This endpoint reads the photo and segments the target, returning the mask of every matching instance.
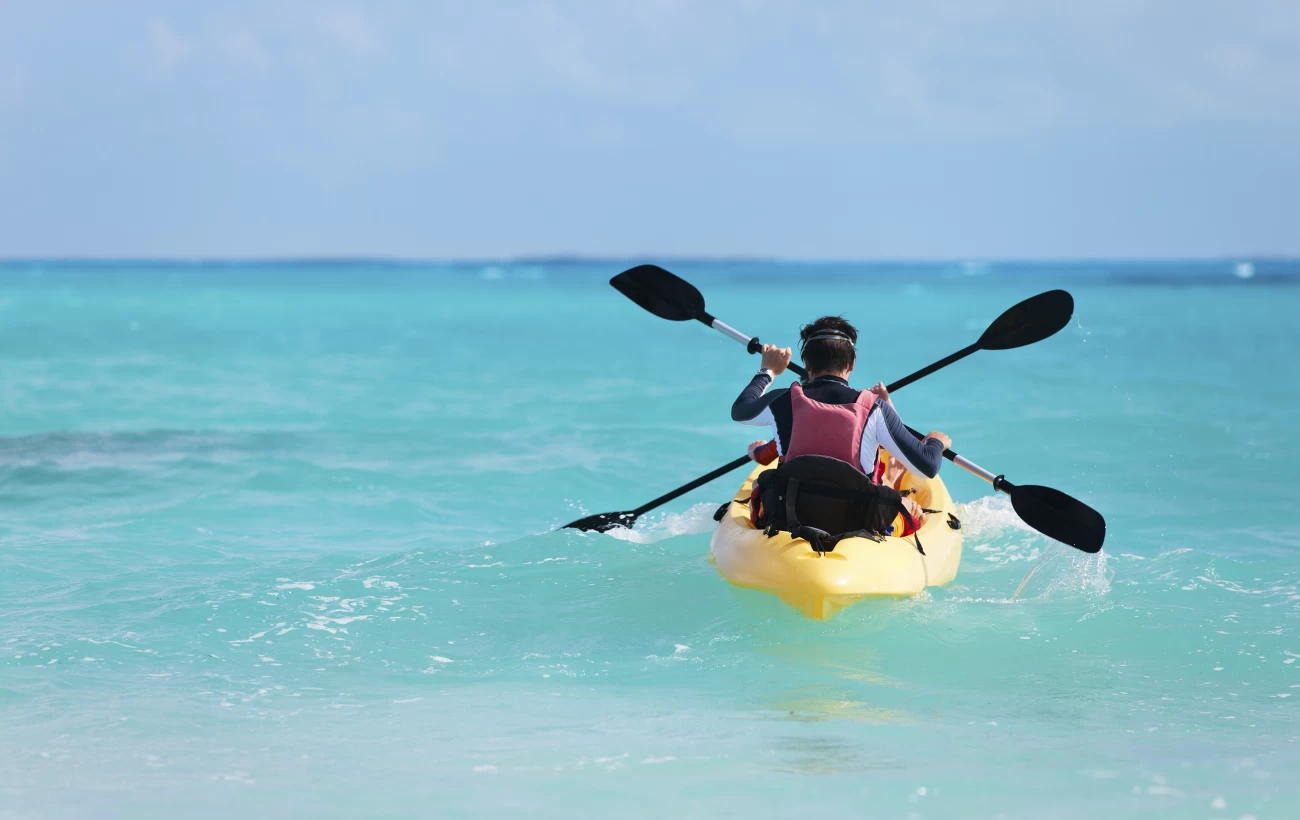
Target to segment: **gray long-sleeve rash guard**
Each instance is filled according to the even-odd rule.
[[[877,398],[862,435],[860,457],[862,470],[869,475],[874,471],[878,445],[883,448],[912,472],[931,478],[937,475],[943,459],[943,444],[936,439],[918,440],[907,431],[901,419],[889,404]],[[778,453],[784,454],[789,443],[792,426],[792,410],[788,387],[767,392],[773,380],[766,372],[759,371],[732,405],[732,419],[745,424],[771,427],[773,439],[777,441]],[[826,375],[804,386],[804,392],[809,399],[828,404],[850,404],[856,401],[860,392],[848,386],[846,380]]]

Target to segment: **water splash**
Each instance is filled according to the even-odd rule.
[[[1043,599],[1057,593],[1080,593],[1092,596],[1103,596],[1109,592],[1114,572],[1109,566],[1107,556],[1103,551],[1093,554],[1084,554],[1062,545],[1054,545],[1045,551],[1042,558],[1026,575],[1011,598],[1012,602],[1022,600],[1022,594],[1036,576],[1041,576],[1045,586],[1042,592],[1032,597],[1036,599]]]
[[[1026,590],[1041,590],[1030,596],[1034,600],[1056,595],[1080,594],[1102,596],[1109,592],[1113,573],[1105,553],[1087,555],[1054,542],[1023,523],[1006,496],[992,495],[958,506],[966,533],[965,548],[973,554],[963,562],[962,573],[1008,568],[1020,562],[1032,562],[1031,566],[1007,602],[1023,601]]]
[[[712,516],[718,507],[716,503],[704,502],[695,505],[680,513],[672,512],[653,517],[640,519],[633,528],[618,528],[611,530],[606,534],[617,539],[638,544],[651,544],[669,538],[685,535],[693,535],[711,532],[716,525]]]
[[[964,547],[969,553],[963,564],[963,572],[984,569],[980,564],[1001,567],[1014,562],[1038,560],[1043,549],[1050,541],[1024,524],[1012,508],[1009,498],[1001,495],[991,495],[957,506],[965,535]]]

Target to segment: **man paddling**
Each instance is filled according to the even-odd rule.
[[[855,365],[857,330],[841,317],[827,316],[801,328],[801,355],[808,373],[807,383],[767,392],[776,376],[785,371],[792,357],[792,349],[763,345],[761,368],[732,405],[732,419],[746,424],[772,427],[772,440],[750,444],[750,457],[764,465],[779,457],[783,462],[801,455],[822,455],[848,462],[879,485],[885,469],[879,458],[879,449],[884,449],[896,464],[930,479],[938,474],[945,449],[951,447],[951,438],[934,430],[921,441],[910,435],[895,411],[883,382],[863,392],[847,385]],[[916,517],[921,511],[909,498],[903,502]]]

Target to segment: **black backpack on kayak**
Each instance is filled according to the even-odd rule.
[[[781,464],[778,468],[760,473],[754,483],[750,501],[751,521],[770,538],[783,531],[789,532],[792,537],[805,539],[817,553],[832,552],[838,542],[846,538],[861,537],[879,541],[891,532],[896,516],[900,514],[915,529],[915,524],[902,502],[904,493],[891,487],[872,484],[868,477],[845,461],[821,455],[803,455]],[[918,537],[915,542],[919,553],[924,554]]]

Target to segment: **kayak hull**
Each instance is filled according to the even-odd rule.
[[[753,481],[763,470],[775,468],[776,464],[757,467],[745,481],[727,509],[711,540],[711,559],[720,574],[733,585],[773,593],[811,618],[824,620],[851,603],[867,598],[903,598],[917,595],[928,586],[945,586],[956,576],[961,559],[962,533],[953,502],[943,482],[907,473],[901,489],[914,489],[913,497],[923,508],[940,511],[928,515],[918,534],[925,554],[919,553],[912,537],[886,537],[879,542],[864,538],[851,538],[840,541],[832,552],[818,555],[805,539],[793,539],[787,531],[769,538],[750,524],[748,502]]]

